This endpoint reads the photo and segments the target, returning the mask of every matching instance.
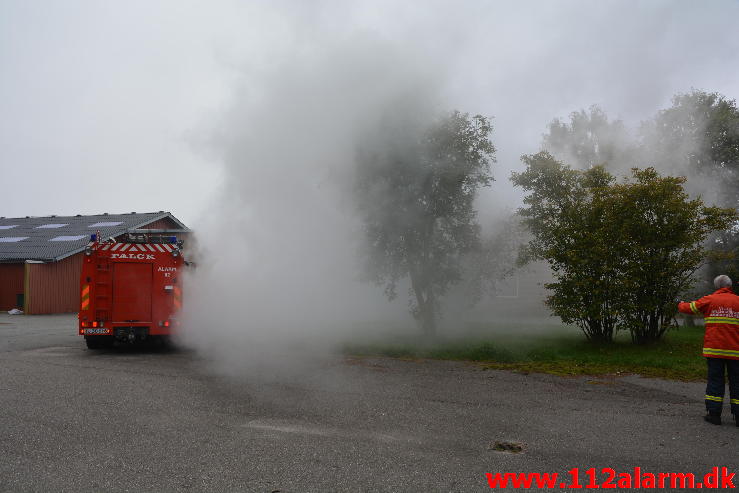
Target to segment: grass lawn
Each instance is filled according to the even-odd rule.
[[[386,339],[381,342],[355,343],[345,345],[343,349],[345,354],[357,356],[384,356],[400,358],[457,360],[477,362],[486,368],[565,375],[607,375],[638,374],[642,376],[681,380],[704,380],[706,372],[706,363],[701,355],[703,327],[682,327],[666,334],[661,342],[645,346],[632,345],[628,334],[620,334],[612,344],[594,344],[587,342],[581,332],[572,330],[565,331],[561,329],[530,335],[523,331],[511,332],[484,337],[480,336],[441,340],[431,343],[419,343],[401,339]]]

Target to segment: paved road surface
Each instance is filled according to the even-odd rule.
[[[713,466],[729,466],[735,473],[739,462],[739,429],[729,422],[718,428],[701,422],[703,384],[670,382],[629,377],[616,379],[566,378],[482,370],[473,365],[442,362],[410,362],[387,359],[334,359],[300,375],[270,379],[217,376],[194,352],[88,351],[74,331],[74,316],[0,316],[0,492],[175,491],[485,491],[485,472],[562,472],[577,467],[611,467],[620,472],[639,466],[646,472],[706,472]],[[492,450],[495,441],[522,445],[521,453]]]

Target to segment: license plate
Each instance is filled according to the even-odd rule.
[[[109,329],[103,328],[92,328],[88,329],[85,329],[85,334],[87,335],[102,334],[107,334]]]

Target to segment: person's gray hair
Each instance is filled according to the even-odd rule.
[[[716,289],[726,288],[727,287],[731,287],[732,285],[732,280],[726,275],[718,275],[714,280],[714,285]]]

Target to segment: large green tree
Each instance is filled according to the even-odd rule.
[[[706,259],[705,240],[710,233],[728,227],[736,218],[735,210],[706,207],[700,199],[690,199],[683,187],[685,178],[661,176],[652,168],[632,170],[632,177],[619,184],[603,167],[597,166],[584,171],[572,169],[545,152],[525,157],[526,171],[512,175],[512,182],[526,191],[525,206],[520,212],[533,235],[527,250],[529,257],[547,260],[556,281],[546,286],[553,291],[546,301],[552,311],[566,322],[578,324],[589,339],[609,341],[618,329],[628,330],[637,344],[659,339],[670,326],[674,313],[674,299],[690,285],[693,274]]]
[[[641,141],[641,152],[645,161],[661,169],[675,169],[677,173],[689,176],[694,192],[701,193],[704,198],[724,207],[739,209],[739,110],[735,101],[715,92],[692,90],[691,92],[678,94],[673,97],[671,107],[658,112],[654,118],[644,123],[640,131]],[[710,274],[727,273],[735,277],[739,276],[739,228],[735,225],[713,235],[711,239],[712,247],[722,252],[710,265]]]
[[[604,111],[596,105],[592,105],[589,109],[572,112],[569,117],[569,122],[556,118],[548,126],[548,131],[543,138],[542,147],[556,158],[569,163],[574,167],[580,169],[587,169],[597,165],[605,165],[609,167],[622,167],[633,158],[635,146],[624,125],[620,120],[610,120]]]
[[[492,183],[491,164],[494,160],[495,149],[490,139],[492,126],[489,118],[455,111],[418,128],[412,125],[386,131],[379,140],[359,149],[355,196],[364,226],[365,241],[366,275],[369,280],[384,286],[389,299],[395,298],[398,281],[406,279],[410,280],[410,304],[412,313],[427,334],[435,333],[440,307],[440,300],[450,287],[462,280],[464,255],[480,248],[480,229],[474,204],[479,188]]]
[[[547,304],[564,322],[577,324],[589,340],[608,341],[612,339],[619,319],[619,308],[614,294],[615,264],[603,223],[605,215],[596,200],[599,191],[604,189],[614,181],[600,166],[584,171],[570,168],[544,150],[538,154],[522,156],[526,171],[512,174],[511,182],[528,192],[524,199],[525,206],[518,211],[533,237],[522,251],[521,261],[546,260],[553,272],[554,282],[545,285],[554,293],[545,300]]]
[[[722,206],[739,208],[739,110],[735,102],[718,93],[694,90],[688,93],[679,93],[673,97],[671,107],[658,112],[654,118],[643,123],[640,133],[645,157],[660,169],[680,167],[689,172],[702,174],[709,178],[718,178],[720,186],[716,199]]]
[[[620,299],[623,307],[622,326],[629,331],[634,342],[643,343],[659,339],[669,327],[675,313],[675,299],[692,284],[693,275],[707,260],[706,238],[713,232],[725,230],[736,218],[735,210],[704,206],[701,199],[690,199],[684,188],[686,179],[682,177],[661,176],[652,168],[633,170],[631,180],[611,186],[598,200],[608,203],[607,227],[614,233],[614,246],[618,254],[618,278],[621,284]]]
[[[556,119],[551,122],[543,139],[542,148],[550,152],[554,157],[582,170],[602,164],[611,172],[626,174],[634,166],[644,167],[651,166],[665,174],[688,177],[685,188],[693,196],[700,196],[708,202],[724,207],[739,208],[739,110],[735,101],[715,92],[693,90],[686,93],[679,93],[674,96],[670,107],[659,111],[642,125],[632,137],[620,120],[610,120],[603,110],[596,106],[571,113],[568,121]],[[719,273],[726,273],[733,277],[739,277],[739,225],[734,224],[723,230],[714,232],[706,241],[714,254],[702,276],[707,279]],[[701,286],[701,291],[709,286]]]

